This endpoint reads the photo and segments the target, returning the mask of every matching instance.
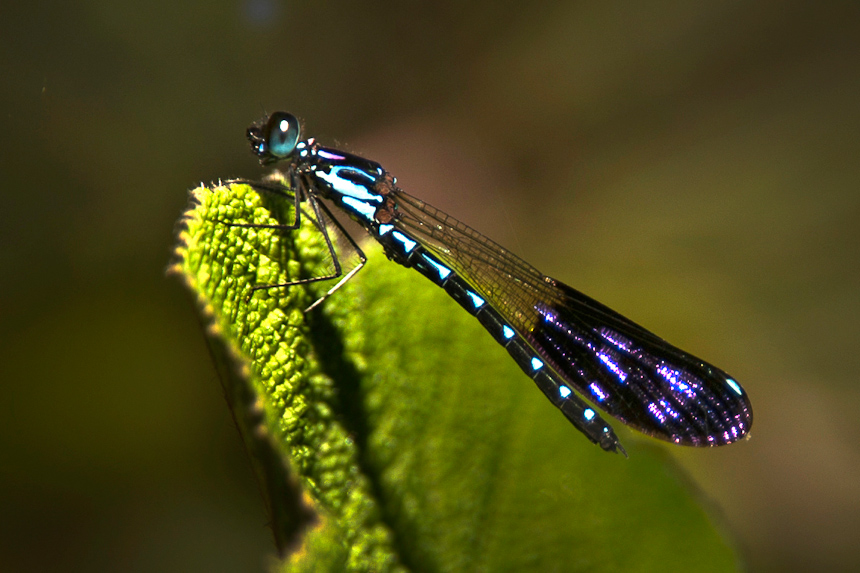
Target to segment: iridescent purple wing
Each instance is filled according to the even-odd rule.
[[[605,306],[566,285],[557,282],[555,286],[563,293],[562,302],[551,305],[537,302],[534,309],[540,317],[536,326],[526,337],[538,352],[584,396],[609,414],[646,434],[682,445],[715,446],[734,442],[746,435],[752,423],[752,408],[747,395],[736,381],[725,372],[675,347]]]
[[[574,289],[543,274],[499,245],[452,217],[397,189],[396,196],[398,219],[395,224],[453,270],[496,310],[558,375],[599,408],[645,434],[682,445],[713,446],[731,443],[747,435],[752,423],[752,408],[747,394],[735,380],[723,371],[677,348],[611,309]]]

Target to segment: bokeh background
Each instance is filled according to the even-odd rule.
[[[860,557],[860,181],[860,4],[762,1],[613,3],[581,2],[282,2],[271,0],[118,2],[86,0],[77,3],[3,2],[0,13],[0,562],[3,571],[262,571],[274,552],[260,495],[224,402],[189,295],[165,272],[188,189],[202,181],[262,175],[242,135],[247,125],[267,112],[285,108],[301,116],[314,137],[378,160],[397,176],[403,187],[491,236],[543,270],[583,290],[671,340],[732,372],[751,394],[756,414],[752,440],[719,450],[670,449],[713,505],[714,517],[738,542],[751,571],[857,570]]]

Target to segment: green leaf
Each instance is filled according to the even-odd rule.
[[[661,447],[621,432],[631,459],[605,453],[573,429],[478,323],[440,289],[416,273],[388,262],[376,246],[367,245],[368,266],[314,312],[303,312],[332,282],[252,291],[253,287],[325,275],[331,267],[321,235],[305,216],[301,232],[231,226],[240,223],[269,224],[293,222],[288,200],[236,184],[193,191],[197,204],[186,214],[175,269],[198,297],[228,399],[266,494],[276,540],[286,557],[279,567],[287,571],[736,571],[739,559]]]

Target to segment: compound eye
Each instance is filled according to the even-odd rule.
[[[270,116],[266,128],[266,143],[268,148],[268,152],[273,156],[279,158],[284,158],[290,156],[294,151],[299,140],[300,134],[300,127],[299,120],[292,114],[285,112],[276,112]]]

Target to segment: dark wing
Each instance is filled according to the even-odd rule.
[[[398,189],[394,192],[398,217],[394,223],[453,270],[483,297],[532,347],[554,370],[583,396],[614,417],[648,435],[683,445],[712,446],[732,443],[747,434],[752,423],[752,409],[747,395],[736,381],[723,371],[675,347],[623,316],[576,290],[543,274],[505,249],[459,221]]]

